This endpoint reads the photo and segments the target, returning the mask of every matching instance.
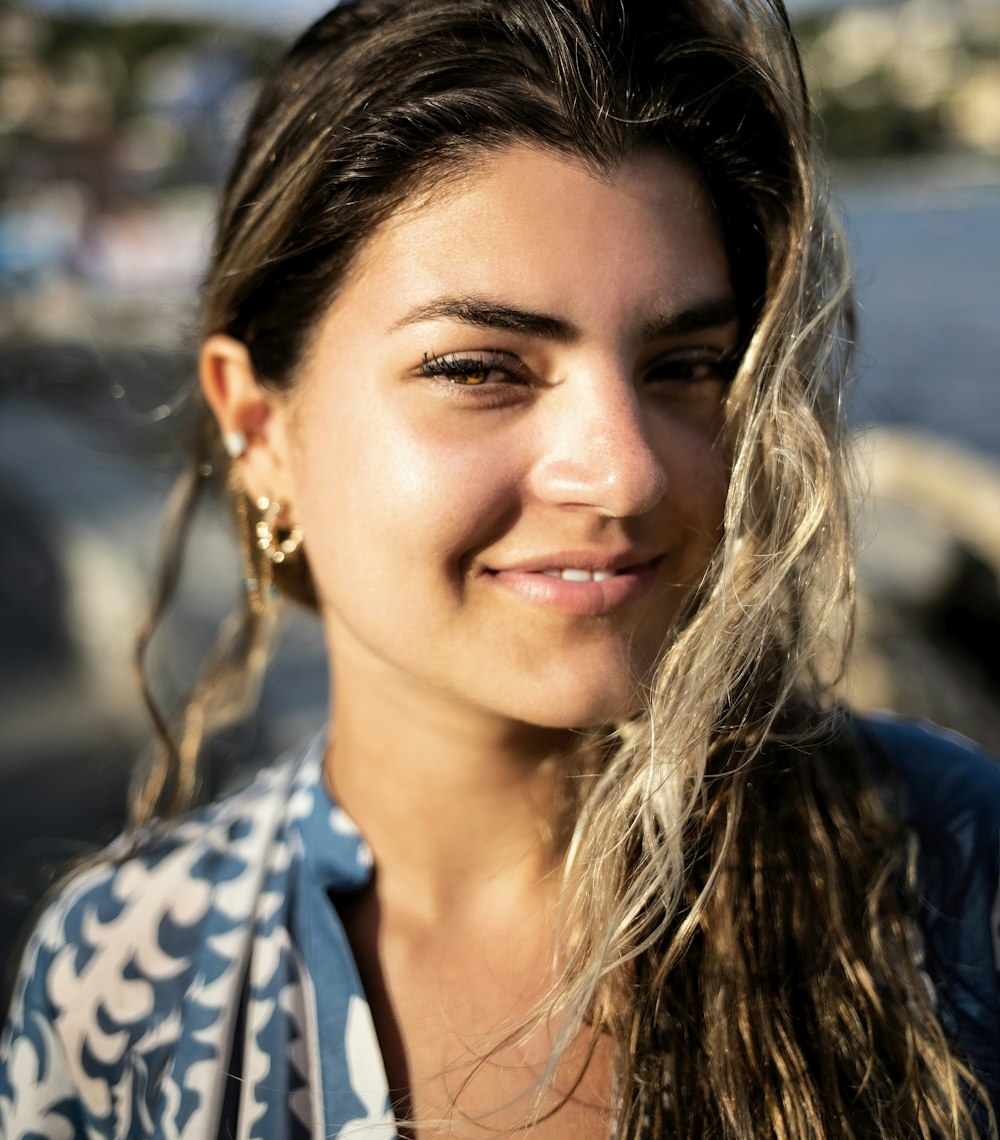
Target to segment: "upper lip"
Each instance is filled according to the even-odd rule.
[[[555,569],[572,569],[596,571],[616,571],[645,564],[654,561],[659,555],[653,552],[634,548],[623,550],[571,550],[527,556],[500,565],[488,564],[485,568],[490,571],[539,572]]]

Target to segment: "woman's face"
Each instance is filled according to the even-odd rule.
[[[715,217],[698,176],[679,159],[646,152],[606,180],[570,160],[523,146],[474,161],[467,173],[396,215],[371,237],[315,334],[295,391],[279,403],[293,517],[302,524],[341,693],[370,689],[548,727],[588,726],[634,712],[679,606],[699,579],[718,541],[728,472],[718,443],[725,382],[738,334],[728,262]]]

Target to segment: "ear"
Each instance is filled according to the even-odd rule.
[[[200,379],[206,399],[214,414],[223,438],[236,431],[246,439],[246,452],[232,460],[248,493],[254,499],[264,496],[283,505],[284,513],[288,512],[294,497],[289,465],[288,408],[280,393],[270,392],[258,383],[246,346],[240,340],[218,333],[206,339],[201,348],[199,367]]]

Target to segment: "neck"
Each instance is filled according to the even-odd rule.
[[[333,742],[327,757],[327,777],[335,797],[362,830],[375,854],[381,894],[398,901],[416,920],[431,922],[465,911],[471,915],[496,892],[537,891],[559,866],[561,825],[558,763],[579,741],[572,733],[530,726],[457,704],[450,698],[393,684],[365,685],[342,673],[337,679]]]

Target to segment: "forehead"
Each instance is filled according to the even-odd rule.
[[[380,226],[362,246],[339,298],[360,289],[386,313],[426,299],[428,293],[462,290],[502,295],[526,303],[596,315],[595,310],[680,302],[729,289],[729,269],[719,223],[699,173],[687,160],[659,151],[640,152],[612,174],[599,175],[574,159],[521,145],[476,157],[458,172],[434,180]]]

